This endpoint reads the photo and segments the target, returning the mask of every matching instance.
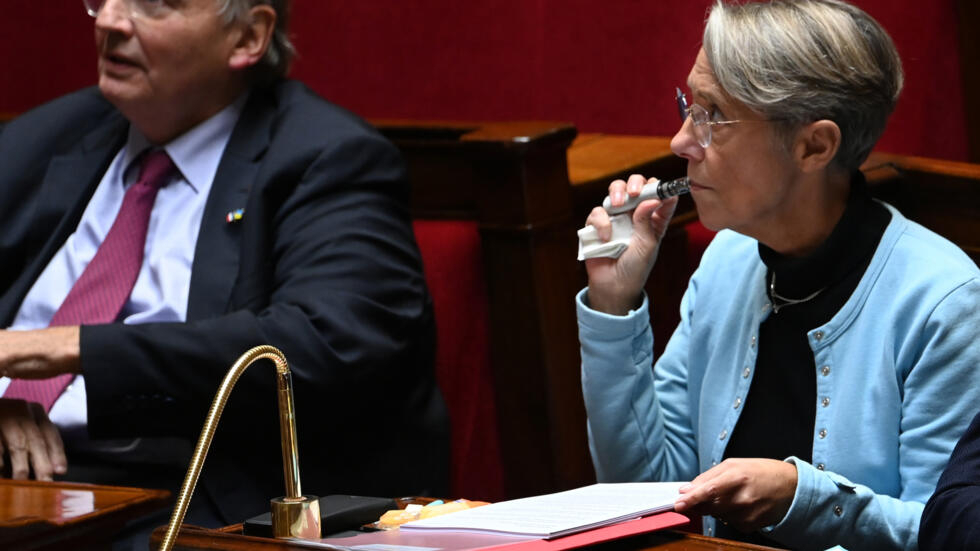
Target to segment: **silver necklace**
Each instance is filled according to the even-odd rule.
[[[777,313],[781,308],[806,302],[811,300],[820,294],[827,287],[824,287],[805,297],[800,299],[793,299],[784,297],[777,294],[775,290],[775,281],[776,275],[773,270],[769,285],[769,291],[773,306],[773,313]],[[776,302],[781,300],[781,304]]]

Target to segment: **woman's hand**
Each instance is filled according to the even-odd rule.
[[[743,532],[751,532],[780,522],[785,516],[789,509],[796,491],[797,473],[795,465],[779,460],[750,458],[728,459],[698,476],[689,484],[680,489],[681,495],[675,503],[675,510],[679,513],[691,512],[704,515],[711,515]]]
[[[655,199],[641,202],[633,212],[633,233],[629,246],[618,259],[606,258],[587,259],[585,263],[589,278],[588,303],[592,309],[614,315],[624,315],[639,305],[643,288],[655,262],[660,243],[676,207],[677,197],[661,201]],[[637,197],[648,179],[635,173],[627,181],[617,180],[609,185],[609,195],[612,206],[620,206],[626,202],[627,197]],[[596,207],[589,215],[586,224],[595,227],[601,240],[608,241],[612,235],[610,217],[603,207]]]

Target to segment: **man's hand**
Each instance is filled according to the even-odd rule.
[[[689,511],[700,514],[713,516],[743,532],[751,532],[780,522],[788,511],[796,491],[797,475],[795,464],[769,459],[747,459],[737,458],[727,460],[698,476],[688,485],[681,488],[681,495],[675,503],[675,510],[680,513]]]
[[[64,326],[26,331],[14,331],[4,330],[0,331],[0,375],[13,378],[34,379],[48,378],[65,373],[80,373],[79,351],[80,347],[80,326]]]
[[[62,440],[58,429],[52,424],[44,410],[39,404],[16,399],[0,399],[0,469],[6,471],[9,462],[10,476],[14,479],[27,479],[32,469],[36,480],[52,480],[53,474],[64,474],[67,469],[67,461]]]

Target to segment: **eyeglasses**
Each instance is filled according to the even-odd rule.
[[[171,10],[169,4],[163,0],[121,0],[128,9],[130,17],[157,18]],[[82,0],[88,14],[93,18],[97,17],[99,13],[106,3],[106,0]]]
[[[685,95],[678,86],[676,89],[676,96],[678,108],[682,123],[690,116],[693,122],[693,131],[698,142],[703,148],[707,148],[710,144],[712,140],[712,127],[718,125],[725,125],[743,122],[742,120],[712,120],[711,114],[702,106],[698,104],[688,105]]]

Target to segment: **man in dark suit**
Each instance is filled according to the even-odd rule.
[[[217,386],[235,358],[255,345],[270,344],[282,349],[292,368],[297,407],[298,441],[305,494],[395,495],[445,492],[446,419],[432,370],[435,325],[407,210],[408,191],[397,150],[362,121],[321,99],[298,82],[283,80],[292,51],[285,33],[289,0],[188,0],[176,3],[147,0],[85,0],[85,6],[94,18],[99,60],[99,86],[63,97],[9,122],[0,136],[0,326],[18,330],[0,330],[0,386],[68,373],[77,375],[49,410],[22,399],[0,398],[0,434],[6,468],[14,475],[177,488]],[[268,499],[284,494],[272,365],[255,365],[238,381],[216,434],[187,521],[202,524],[234,523],[268,510]],[[173,163],[151,207],[140,273],[114,323],[47,326],[103,242],[144,159],[163,150]]]

